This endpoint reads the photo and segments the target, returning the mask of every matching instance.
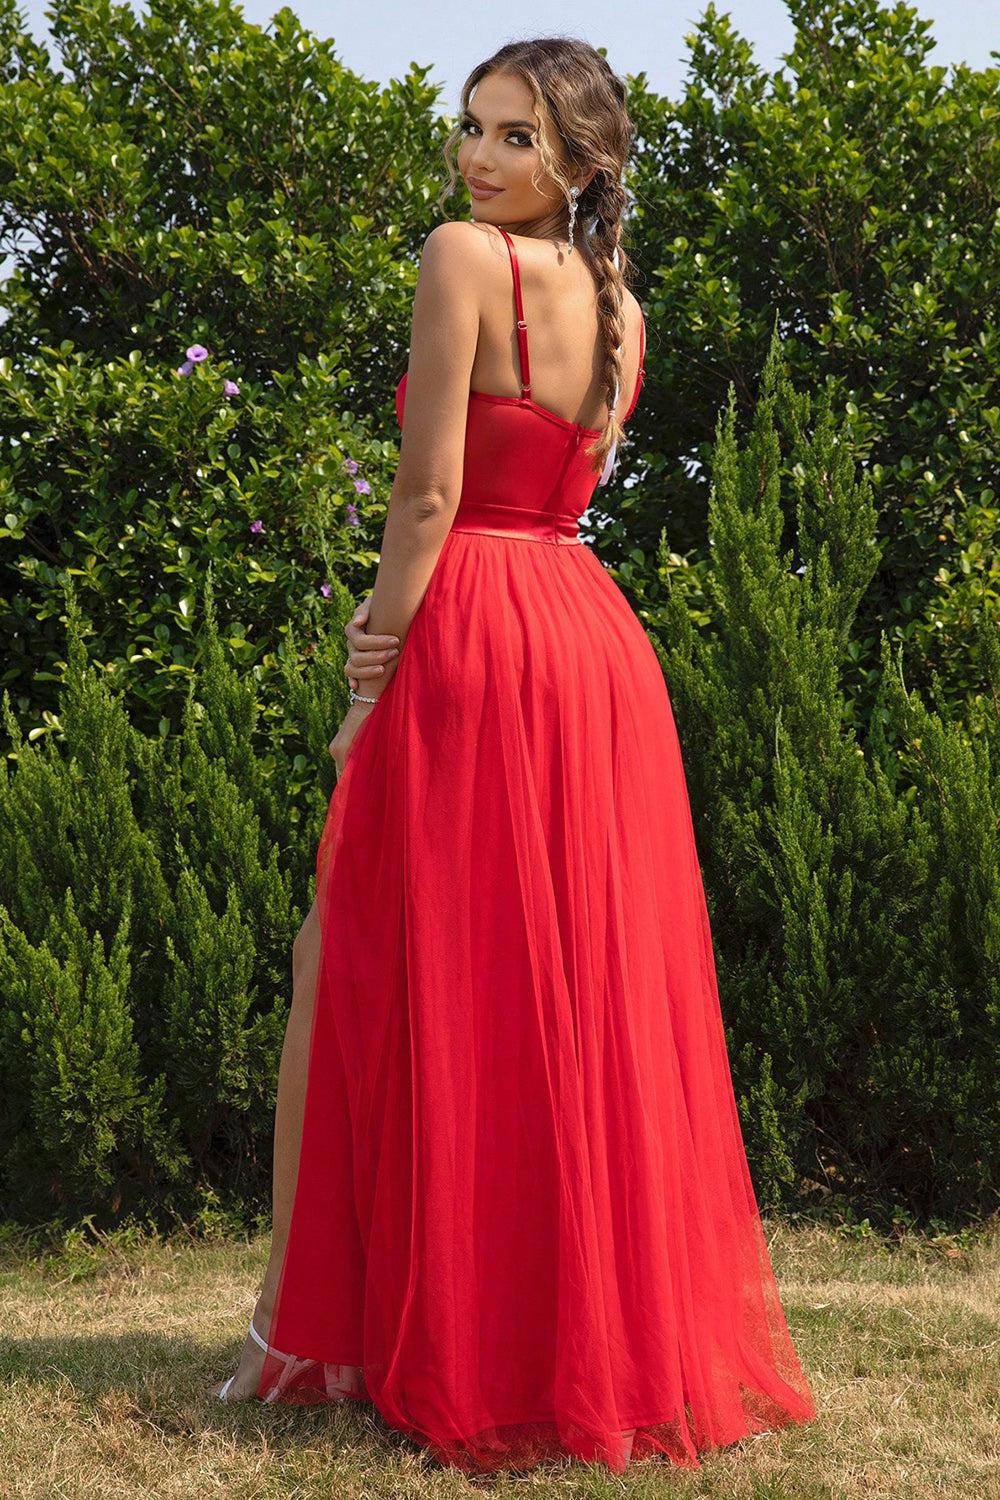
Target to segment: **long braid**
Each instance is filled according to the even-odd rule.
[[[597,462],[603,463],[613,444],[621,445],[628,439],[616,414],[614,406],[619,405],[624,383],[624,371],[621,347],[624,343],[625,327],[624,307],[625,275],[629,262],[621,242],[622,218],[625,196],[620,180],[601,180],[599,175],[590,183],[586,198],[596,188],[599,198],[593,230],[588,239],[598,277],[597,309],[603,354],[602,375],[608,412],[604,430],[589,451]]]

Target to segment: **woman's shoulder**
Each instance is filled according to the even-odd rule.
[[[418,278],[420,293],[424,298],[467,301],[471,292],[474,297],[482,281],[486,266],[485,254],[488,247],[484,236],[478,233],[478,226],[468,221],[445,221],[435,226],[425,237],[419,259]]]
[[[430,231],[423,242],[421,260],[429,253],[433,257],[457,262],[476,263],[489,252],[490,240],[502,245],[503,239],[499,230],[493,225],[477,223],[469,220],[442,221]]]
[[[499,251],[506,261],[508,249],[504,236],[496,225],[464,219],[441,222],[430,231],[424,240],[421,262],[440,270],[443,274],[474,275],[484,272]],[[630,328],[637,329],[643,315],[640,303],[628,287],[623,287],[623,303],[626,310],[626,320]],[[513,239],[525,238],[514,235]]]

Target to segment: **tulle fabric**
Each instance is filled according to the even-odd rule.
[[[528,464],[504,514],[494,490],[467,491],[387,688],[358,731],[330,804],[316,861],[322,936],[300,1162],[289,1236],[258,1396],[274,1403],[369,1401],[389,1423],[448,1465],[484,1473],[572,1457],[622,1471],[631,1460],[657,1454],[692,1469],[706,1450],[817,1414],[784,1317],[747,1165],[727,1059],[709,926],[678,739],[661,667],[640,623],[598,558],[564,526],[580,510]],[[580,441],[537,412],[487,400],[475,406],[469,445],[488,453],[513,420],[542,447],[561,440],[571,461]]]

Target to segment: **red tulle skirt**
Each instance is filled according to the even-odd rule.
[[[296,1197],[258,1396],[270,1402],[371,1401],[388,1423],[450,1465],[480,1473],[571,1456],[622,1471],[631,1459],[654,1454],[693,1468],[704,1450],[817,1415],[782,1310],[744,1152],[722,1027],[710,933],[678,739],[658,658],[624,596],[587,545],[547,545],[457,528],[449,534],[388,686],[358,732],[331,801],[316,864],[322,939]]]

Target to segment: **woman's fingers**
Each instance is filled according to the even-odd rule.
[[[349,675],[356,677],[362,677],[366,678],[383,674],[385,670],[384,665],[378,663],[369,665],[357,665],[351,664],[349,668]]]
[[[390,648],[382,651],[367,650],[351,651],[348,655],[346,669],[349,675],[360,677],[368,677],[383,674],[384,664],[399,655],[398,648]]]
[[[354,660],[360,665],[369,665],[377,661],[388,661],[399,654],[398,647],[391,646],[385,649],[379,650],[365,648],[349,652],[348,661]],[[363,662],[358,659],[364,658]]]
[[[400,645],[399,638],[391,634],[368,634],[364,628],[370,614],[370,596],[359,604],[352,617],[344,627],[353,650],[371,651]]]
[[[399,645],[399,638],[390,634],[367,634],[363,628],[352,620],[345,625],[345,631],[351,644],[355,649],[370,650],[380,649]]]
[[[359,680],[383,675],[385,670],[384,664],[399,655],[400,639],[392,634],[368,634],[364,627],[369,615],[370,602],[369,598],[362,601],[345,627],[349,648],[345,669],[351,687],[357,690]]]

